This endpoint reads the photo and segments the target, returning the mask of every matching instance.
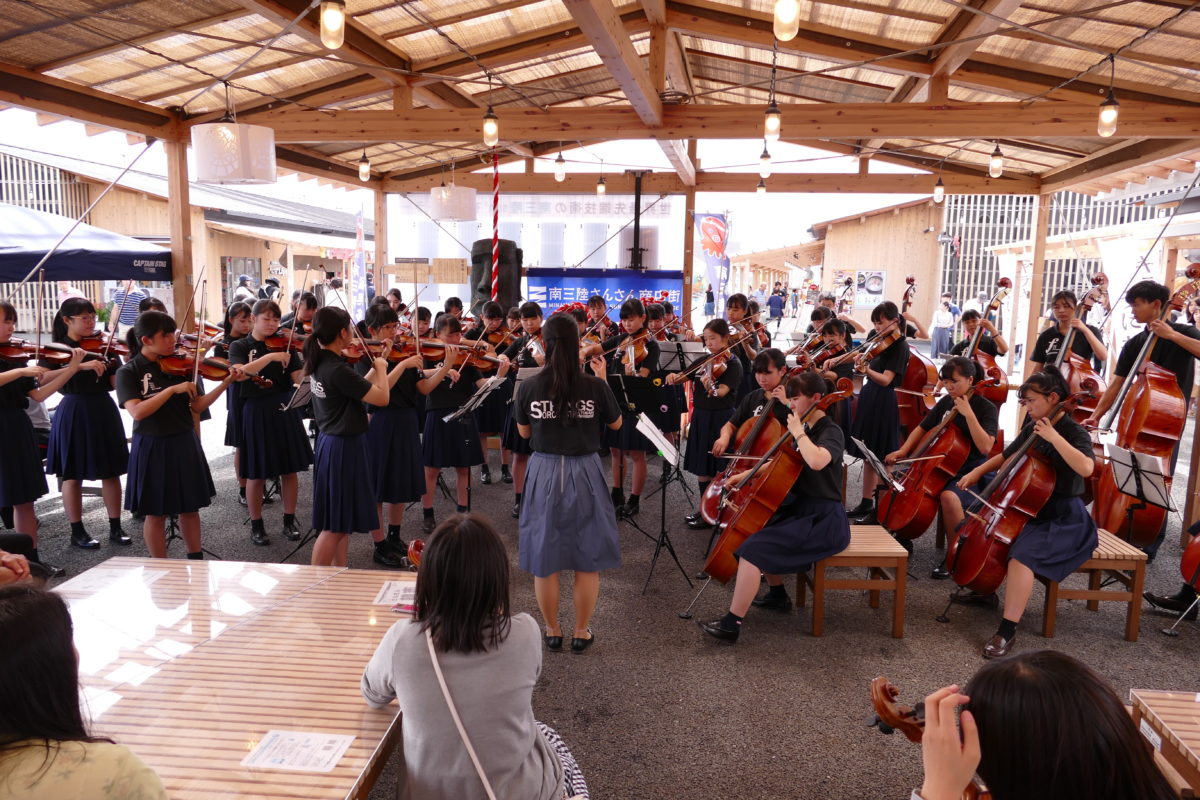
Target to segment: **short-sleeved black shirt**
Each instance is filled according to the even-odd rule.
[[[252,381],[242,382],[239,387],[240,397],[245,400],[293,390],[291,374],[301,368],[301,361],[297,353],[292,352],[287,367],[277,362],[271,362],[257,374],[271,382],[271,387],[263,387]],[[257,339],[251,334],[232,342],[229,347],[231,363],[244,365],[256,360],[271,352],[264,342]]]
[[[995,404],[979,394],[973,394],[969,402],[971,408],[984,431],[994,437],[998,429],[998,410]],[[953,399],[947,395],[942,397],[921,421],[920,427],[926,431],[933,430],[954,407]],[[967,420],[959,413],[952,423],[960,430],[970,443],[969,461],[979,460],[989,455],[979,451],[972,440]]]
[[[763,389],[758,388],[743,396],[736,409],[731,421],[734,427],[738,428],[749,419],[760,416],[764,412],[769,401]],[[787,420],[791,410],[786,403],[777,400],[772,407],[772,414],[779,422],[786,425]]]
[[[1195,356],[1176,343],[1160,339],[1155,344],[1150,355],[1150,361],[1174,373],[1178,384],[1185,398],[1190,398],[1194,375]],[[1136,358],[1148,336],[1148,331],[1143,330],[1133,337],[1123,346],[1115,368],[1115,374],[1122,377],[1128,377]],[[1170,323],[1175,330],[1192,339],[1200,339],[1200,330],[1193,326],[1180,323]]]
[[[697,370],[691,377],[695,384],[693,391],[693,407],[711,410],[735,408],[737,390],[743,379],[743,368],[741,362],[734,357],[726,361],[725,370],[715,383],[729,387],[729,392],[722,397],[711,396],[698,377],[701,370]]]
[[[513,401],[513,420],[519,424],[531,426],[531,447],[536,452],[554,455],[579,456],[597,452],[601,448],[603,428],[621,416],[614,393],[604,380],[588,375],[582,376],[581,398],[577,404],[576,418],[564,420],[556,417],[553,400],[548,395],[549,375],[544,373],[520,384]]]
[[[608,375],[624,374],[624,365],[620,362],[625,352],[619,347],[630,335],[626,333],[622,333],[605,340],[602,344],[602,349],[610,354],[608,362]],[[645,343],[646,351],[646,357],[635,366],[635,372],[642,369],[648,369],[651,374],[657,371],[660,358],[660,348],[658,342],[653,339],[647,339]]]
[[[121,365],[119,359],[115,356],[110,356],[105,373],[99,377],[91,369],[81,370],[67,380],[58,391],[64,395],[106,394],[112,390],[113,386],[109,379],[116,375],[117,371]],[[52,370],[62,368],[62,363],[57,364],[47,360],[42,360],[38,364]],[[66,337],[54,341],[73,348],[78,347],[79,343]]]
[[[1047,457],[1056,472],[1056,481],[1054,494],[1071,497],[1082,495],[1084,489],[1085,479],[1072,469],[1053,446],[1043,440],[1033,446],[1034,450]],[[1069,414],[1064,414],[1055,425],[1055,430],[1059,433],[1075,448],[1089,457],[1093,457],[1093,446],[1088,432]],[[1004,457],[1008,459],[1032,434],[1035,422],[1029,421],[1022,428],[1020,432],[1004,450]]]
[[[836,365],[831,369],[822,368],[821,372],[832,372],[838,377],[833,381],[826,379],[827,388],[827,392],[832,392],[836,390],[836,382],[842,378],[853,379],[854,373],[854,365],[852,360],[846,360]]]
[[[502,353],[511,360],[515,360],[515,365],[519,368],[537,368],[539,365],[533,355],[533,347],[526,347],[532,337],[525,332],[512,342]]]
[[[341,356],[322,348],[315,357],[311,375],[312,405],[315,418],[321,433],[340,436],[352,436],[367,432],[368,422],[362,399],[373,385],[362,377]]]
[[[894,372],[894,378],[889,386],[896,387],[901,385],[908,363],[910,353],[906,338],[902,337],[886,348],[882,353],[871,360],[868,365],[871,370],[881,373],[890,370]],[[868,335],[868,340],[875,338],[875,331],[871,331]]]
[[[1065,335],[1059,332],[1058,325],[1056,324],[1039,334],[1030,357],[1031,362],[1044,364],[1053,363],[1056,359]],[[1095,356],[1093,349],[1086,336],[1077,330],[1072,339],[1071,350],[1089,361]],[[1088,329],[1095,335],[1098,340],[1103,340],[1103,333],[1096,326],[1087,325]]]
[[[805,497],[842,501],[842,465],[845,442],[842,430],[830,417],[826,416],[813,425],[808,435],[814,444],[830,452],[831,459],[824,469],[814,470],[806,465],[793,485],[792,492],[797,495]]]
[[[28,393],[35,390],[38,385],[36,378],[31,377],[20,377],[0,386],[0,409],[18,409],[25,410],[28,406]],[[24,368],[25,364],[0,361],[0,373]]]
[[[417,384],[421,377],[420,370],[416,368],[407,368],[400,376],[390,390],[388,408],[401,409],[416,408],[418,393]],[[353,366],[355,372],[366,379],[366,375],[374,368],[372,362],[365,357],[355,362]],[[370,413],[376,407],[368,406],[366,410]]]
[[[169,375],[163,372],[157,361],[140,353],[117,371],[116,378],[117,402],[123,408],[130,399],[145,400],[172,386],[187,382],[187,377]],[[133,422],[133,432],[140,435],[161,437],[174,435],[193,429],[194,422],[188,394],[176,394],[154,413],[148,417]]]
[[[427,410],[459,408],[467,402],[477,389],[477,382],[483,377],[476,367],[471,366],[458,367],[459,379],[452,384],[448,373],[427,397],[426,406]],[[444,361],[424,359],[426,374],[431,375],[439,369]]]
[[[977,349],[978,351],[989,355],[993,357],[999,357],[998,349],[992,336],[985,332],[981,334]],[[971,337],[966,337],[951,348],[950,354],[953,356],[964,355],[971,343]]]
[[[224,335],[214,346],[213,351],[213,355],[219,358],[229,359],[229,350],[231,345],[235,342],[246,337],[235,337],[228,335]]]

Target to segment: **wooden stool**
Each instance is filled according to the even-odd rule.
[[[812,617],[812,635],[818,637],[823,634],[825,592],[831,590],[868,590],[870,608],[879,608],[881,591],[894,591],[892,635],[896,638],[904,638],[904,612],[908,553],[883,527],[876,525],[852,525],[850,545],[839,554],[822,560],[813,565],[812,574],[802,573],[797,576],[797,606],[805,608],[809,586],[813,592]],[[825,570],[837,567],[865,567],[868,571],[866,578],[828,578]]]
[[[1085,599],[1088,611],[1097,611],[1101,601],[1126,602],[1128,606],[1125,630],[1125,639],[1132,642],[1138,639],[1141,606],[1147,556],[1144,552],[1101,528],[1097,546],[1091,558],[1074,571],[1088,574],[1089,587],[1085,589],[1062,588],[1059,583],[1037,576],[1046,587],[1046,594],[1043,625],[1043,637],[1054,637],[1056,619],[1056,607],[1059,599]],[[1107,576],[1119,584],[1122,588],[1101,590],[1102,579]]]

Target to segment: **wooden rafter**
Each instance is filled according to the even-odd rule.
[[[1141,166],[1171,159],[1200,150],[1200,137],[1179,139],[1149,139],[1117,144],[1060,168],[1047,171],[1042,177],[1044,193],[1048,193],[1072,188],[1078,184],[1094,183],[1107,177]]]

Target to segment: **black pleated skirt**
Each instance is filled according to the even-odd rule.
[[[1079,497],[1052,495],[1036,518],[1025,525],[1010,547],[1010,557],[1030,568],[1035,574],[1053,581],[1062,581],[1092,556],[1098,542],[1097,526]]]
[[[370,463],[367,434],[340,436],[323,433],[318,433],[313,477],[312,528],[318,532],[329,531],[337,533],[369,532],[380,527],[376,497],[376,475]]]
[[[0,409],[0,442],[4,443],[3,454],[0,458],[0,506],[7,507],[22,505],[36,500],[48,492],[48,487],[42,467],[42,462],[31,421],[24,409]]]
[[[514,453],[527,455],[532,454],[531,440],[521,436],[512,417],[512,404],[509,404],[503,426],[502,441],[503,448]]]
[[[306,470],[313,462],[313,451],[304,428],[303,420],[298,410],[280,410],[287,401],[288,394],[284,392],[245,399],[242,411],[241,472],[244,479],[263,480]]]
[[[209,505],[216,492],[207,461],[198,438],[192,429],[181,433],[168,436],[145,436],[137,433],[133,437],[130,454],[130,466],[125,495],[124,509],[146,516],[164,516],[194,512]]]
[[[470,467],[484,463],[483,453],[473,415],[467,414],[450,422],[444,422],[443,417],[450,413],[453,409],[431,409],[427,413],[422,444],[423,456],[422,461],[424,466],[440,468],[453,467]]]
[[[857,409],[850,430],[850,435],[859,439],[881,460],[888,454],[896,450],[899,445],[899,418],[895,388],[882,386],[868,379],[863,382],[859,396]],[[848,439],[847,450],[853,457],[863,457],[856,445]]]
[[[714,409],[694,408],[688,435],[683,468],[694,475],[711,477],[720,473],[726,467],[726,459],[712,457],[711,452],[713,444],[719,436],[721,429],[733,416],[734,409]]]
[[[236,383],[231,383],[226,389],[226,402],[227,414],[224,444],[229,447],[241,448],[242,431],[242,410],[243,402],[240,396],[240,386]]]
[[[649,453],[657,453],[657,447],[646,437],[636,429],[638,418],[636,414],[624,413],[621,429],[615,431],[606,427],[604,431],[604,444],[611,448],[615,448],[625,451],[641,451]]]
[[[849,521],[841,502],[827,499],[799,498],[781,508],[766,527],[749,537],[734,553],[768,574],[784,575],[806,571],[816,561],[836,555],[846,548],[850,541]]]
[[[367,436],[369,463],[377,475],[376,501],[388,503],[407,503],[420,499],[425,490],[421,445],[415,408],[381,407],[371,414]]]
[[[508,410],[512,399],[515,382],[512,378],[506,378],[504,382],[491,392],[480,407],[474,413],[476,424],[480,434],[503,434],[508,416]]]
[[[46,473],[59,476],[60,480],[96,480],[118,477],[127,471],[129,461],[124,429],[118,409],[110,394],[72,394],[64,395],[53,416],[47,452]]]

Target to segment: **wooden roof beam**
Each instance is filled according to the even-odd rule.
[[[1077,185],[1095,182],[1116,174],[1147,165],[1175,158],[1200,150],[1200,138],[1192,137],[1173,139],[1147,139],[1130,142],[1118,143],[1092,155],[1042,174],[1043,192],[1048,193],[1073,188]]]
[[[605,65],[643,123],[648,126],[656,127],[662,124],[662,105],[661,100],[643,63],[610,0],[561,0],[570,13],[595,53]],[[665,71],[665,52],[662,66]]]

